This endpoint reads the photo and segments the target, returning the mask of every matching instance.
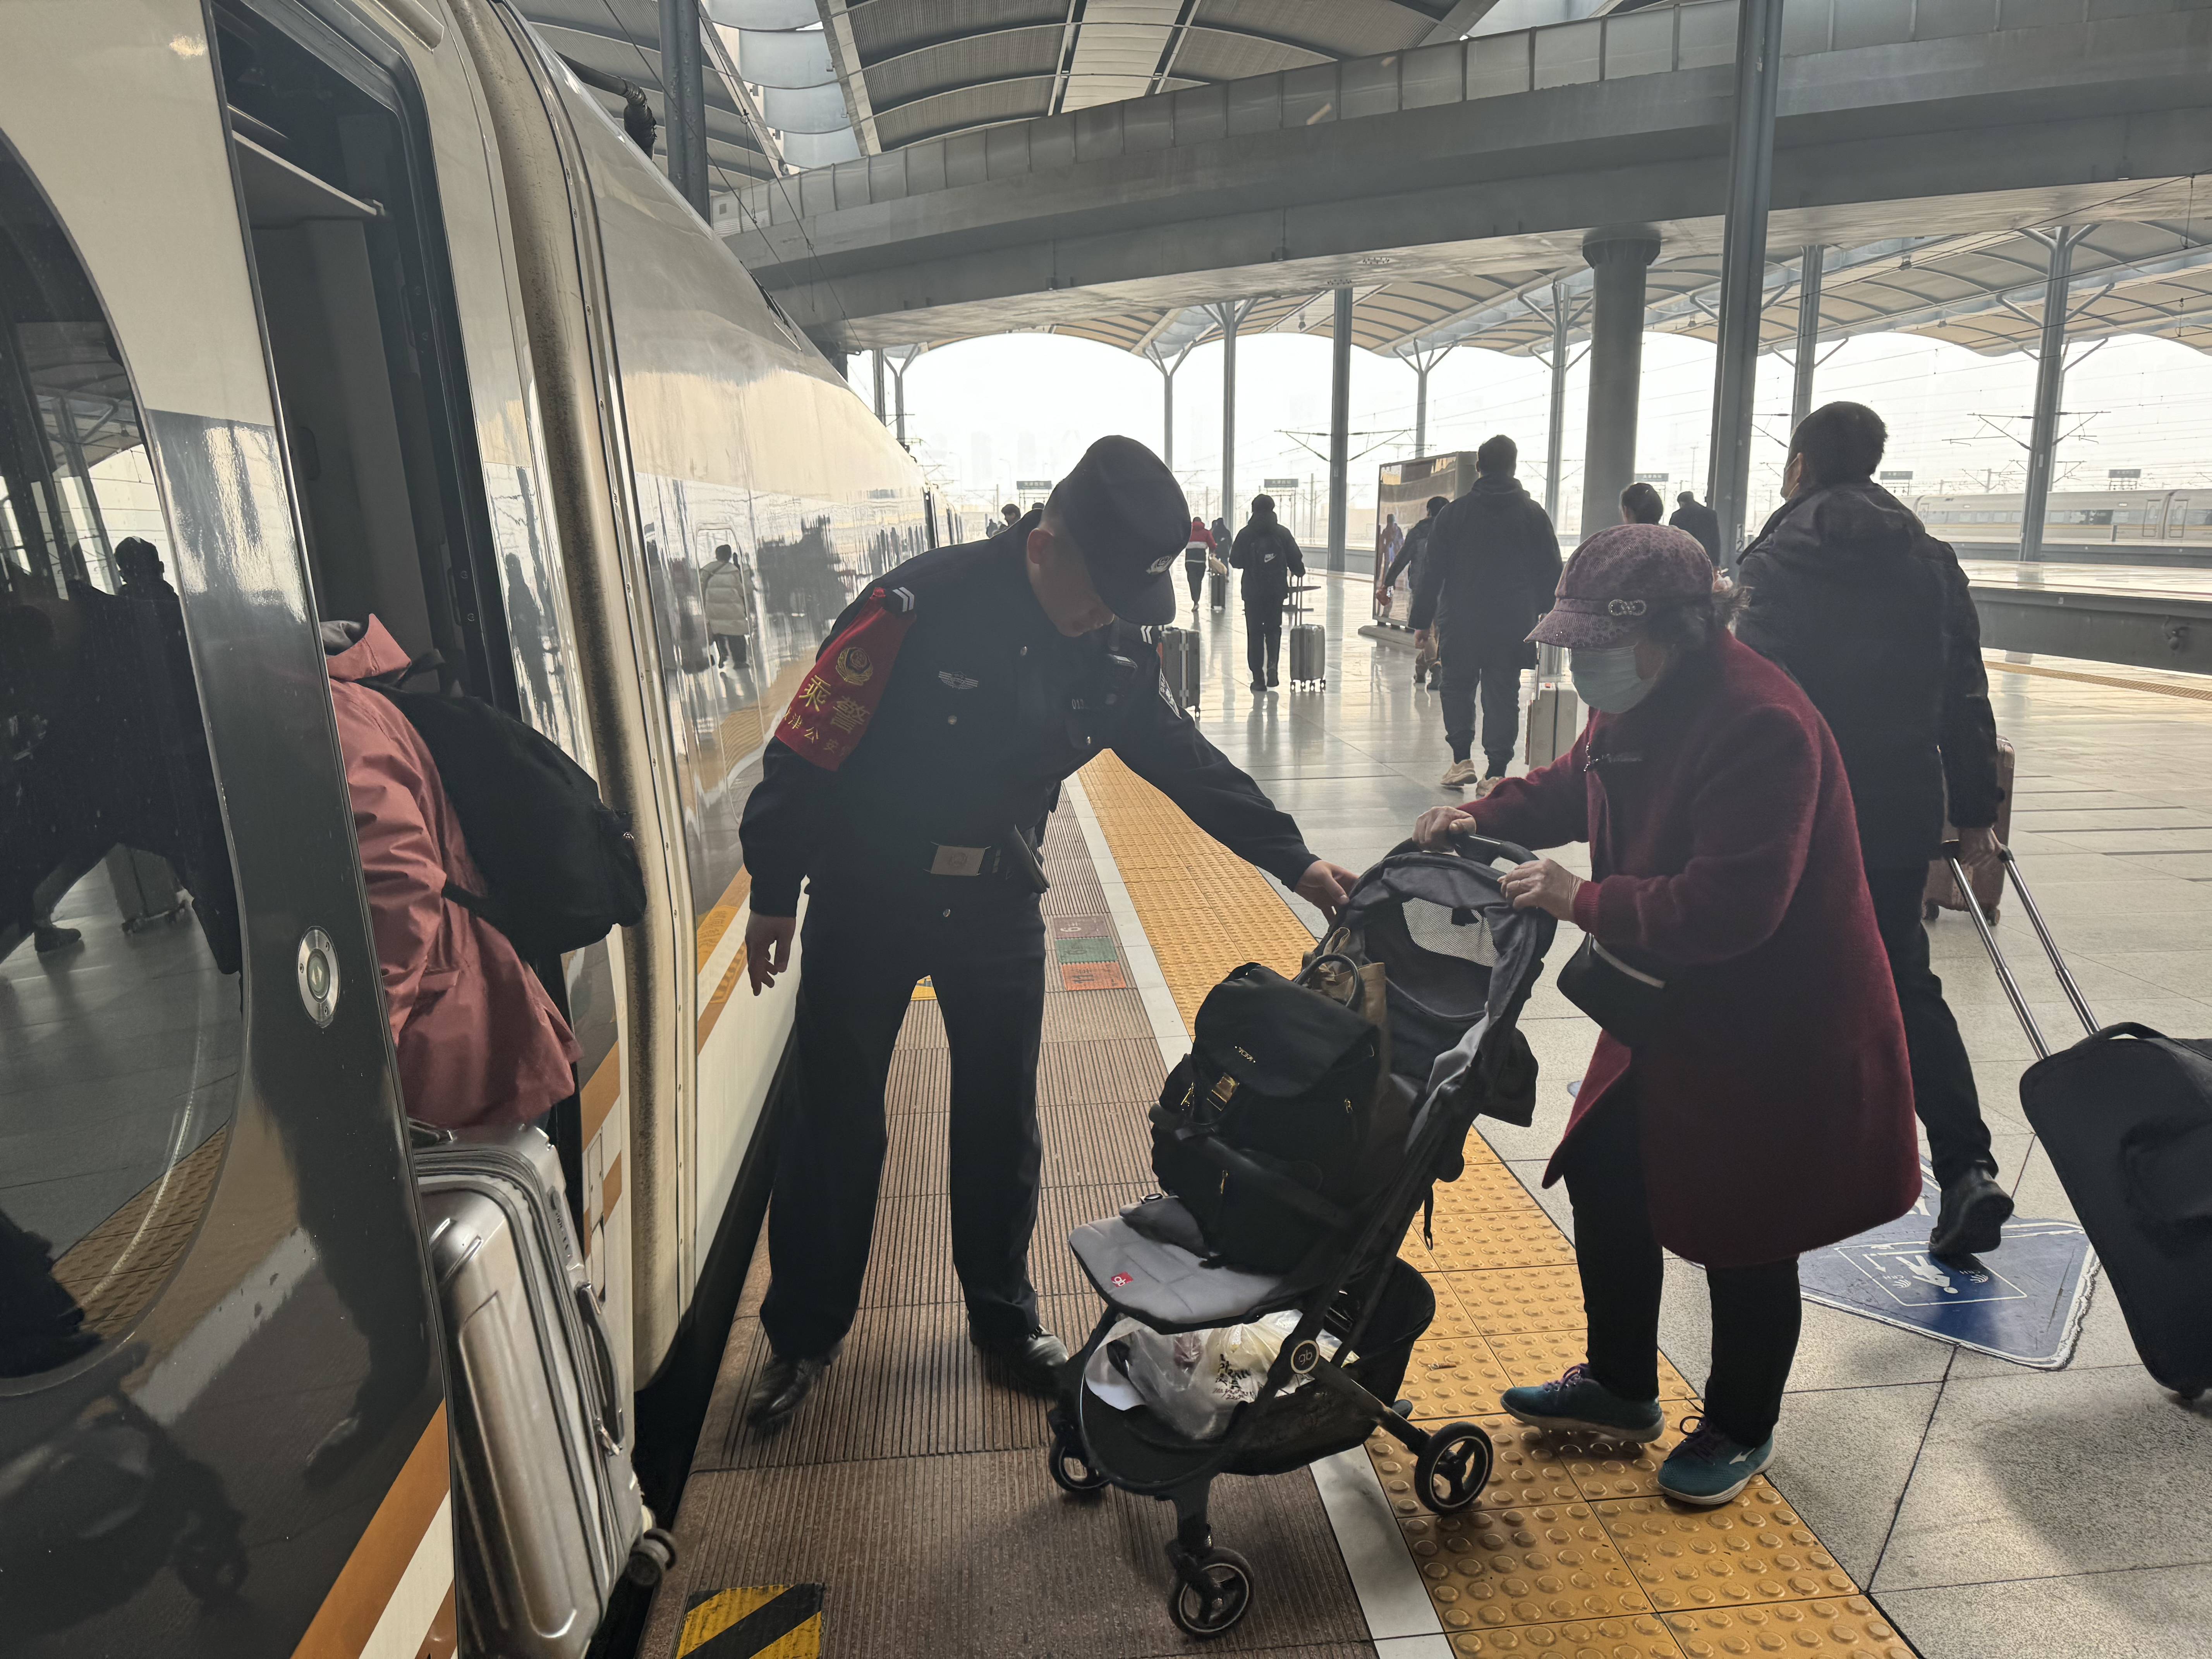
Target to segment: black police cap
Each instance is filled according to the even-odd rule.
[[[1189,538],[1190,512],[1183,492],[1164,464],[1146,446],[1124,435],[1098,439],[1052,493],[1054,514],[1080,549],[1097,595],[1125,622],[1140,625],[1164,625],[1177,614],[1171,569]]]

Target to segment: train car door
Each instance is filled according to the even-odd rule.
[[[255,300],[213,31],[199,0],[15,0],[0,58],[0,1640],[11,1656],[417,1656],[451,1650],[452,1540],[442,1389],[381,1004],[295,501]]]

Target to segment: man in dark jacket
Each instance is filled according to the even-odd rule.
[[[1515,479],[1518,446],[1502,434],[1484,442],[1477,451],[1477,477],[1471,488],[1440,514],[1430,532],[1425,569],[1417,580],[1411,617],[1418,651],[1425,646],[1441,611],[1449,611],[1449,627],[1438,636],[1443,719],[1454,759],[1440,781],[1445,788],[1461,787],[1477,780],[1472,755],[1478,690],[1483,709],[1482,744],[1488,765],[1477,797],[1505,775],[1518,741],[1520,675],[1534,660],[1534,647],[1523,643],[1538,618],[1550,609],[1563,563],[1548,514]]]
[[[1678,508],[1668,520],[1670,526],[1686,531],[1698,540],[1717,568],[1721,564],[1720,536],[1717,514],[1713,508],[1699,502],[1692,491],[1686,489],[1678,495]]]
[[[1834,732],[1852,788],[1868,882],[1905,1019],[1916,1099],[1943,1200],[1929,1248],[1940,1256],[1996,1249],[2013,1201],[2000,1186],[1967,1054],[1930,963],[1921,911],[1928,864],[1939,852],[1947,805],[1969,863],[1994,859],[2000,791],[1996,743],[1974,606],[1952,548],[1931,537],[1911,512],[1871,479],[1887,441],[1881,419],[1864,405],[1836,402],[1811,413],[1793,434],[1783,503],[1742,556],[1740,577],[1751,593],[1738,635],[1792,673]]]
[[[1410,585],[1417,590],[1427,562],[1427,550],[1436,520],[1449,504],[1449,497],[1431,496],[1425,504],[1425,515],[1408,532],[1400,552],[1390,561],[1379,590],[1386,599],[1401,573],[1410,572]],[[1431,623],[1429,644],[1416,649],[1413,683],[1418,688],[1427,683],[1432,684],[1438,672],[1436,663],[1435,641],[1444,623],[1441,610]]]
[[[1284,607],[1292,578],[1305,574],[1300,547],[1294,535],[1277,520],[1273,499],[1264,494],[1253,498],[1250,517],[1234,539],[1230,563],[1243,573],[1240,586],[1247,630],[1247,655],[1253,691],[1261,691],[1277,686]]]

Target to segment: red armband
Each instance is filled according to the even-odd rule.
[[[881,699],[902,640],[912,622],[911,609],[897,613],[888,608],[885,589],[873,590],[858,617],[830,641],[801,683],[775,734],[799,757],[824,769],[835,771],[859,744]]]

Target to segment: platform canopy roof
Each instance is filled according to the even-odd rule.
[[[2039,338],[2050,252],[2040,231],[2013,230],[1891,240],[1823,251],[1820,337],[1826,343],[1864,333],[1901,331],[1948,341],[1991,356],[2034,349]],[[1368,350],[1416,360],[1464,344],[1521,356],[1544,350],[1553,339],[1554,307],[1564,304],[1571,335],[1581,333],[1590,282],[1586,265],[1471,275],[1459,281],[1388,281],[1388,259],[1376,259],[1373,283],[1354,286],[1353,341]],[[2068,337],[2077,342],[2121,334],[2160,335],[2212,352],[2212,222],[2179,217],[2095,225],[2073,249]],[[1171,370],[1190,348],[1222,337],[1224,307],[1115,312],[1045,329],[1136,352]],[[1711,340],[1717,337],[1718,256],[1699,255],[1658,261],[1647,276],[1648,328]],[[1332,295],[1304,292],[1243,302],[1239,334],[1270,331],[1328,334],[1334,324]],[[1767,349],[1790,347],[1797,334],[1803,250],[1771,248],[1762,337]]]

